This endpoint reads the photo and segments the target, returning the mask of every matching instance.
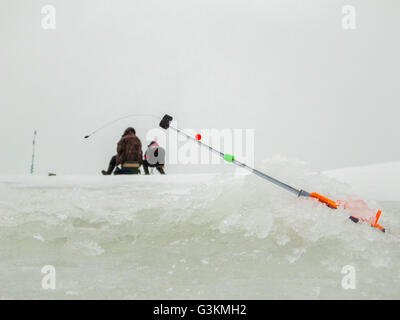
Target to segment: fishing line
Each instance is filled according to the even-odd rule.
[[[90,138],[91,136],[95,134],[99,131],[117,122],[127,118],[134,117],[150,117],[155,118],[159,120],[161,119],[160,117],[152,114],[132,114],[124,116],[123,116],[106,123],[95,130],[89,134],[84,137],[86,139]]]

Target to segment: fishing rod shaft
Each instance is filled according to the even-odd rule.
[[[231,162],[249,171],[262,178],[267,180],[276,185],[298,196],[305,196],[307,192],[293,188],[293,187],[278,180],[257,170],[257,169],[252,168],[245,164],[239,161],[235,160],[232,155]],[[225,161],[225,154],[198,140],[187,134],[181,130],[171,125],[168,126],[173,129],[179,133],[185,136],[189,139],[197,143],[222,157]]]
[[[290,192],[296,194],[294,195],[298,196],[302,195],[300,190],[298,190],[289,185],[282,182],[264,173],[263,173],[256,169],[250,167],[243,163],[236,160],[231,161],[237,165],[248,170],[258,176],[267,180],[276,185],[285,189]]]
[[[189,139],[195,142],[196,142],[204,147],[208,148],[210,151],[215,153],[222,157],[224,157],[224,153],[221,152],[204,143],[203,143],[199,140],[198,140],[187,134],[181,130],[170,125],[169,127],[173,129],[179,133],[185,136]]]

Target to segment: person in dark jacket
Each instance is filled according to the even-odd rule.
[[[146,175],[149,175],[149,167],[155,167],[160,174],[165,174],[164,170],[165,158],[165,152],[164,148],[160,147],[156,141],[152,141],[148,146],[148,148],[145,153],[143,164],[143,168],[145,172]]]
[[[122,171],[119,167],[114,173],[115,174],[133,173],[128,170],[124,171],[124,166],[129,164],[131,168],[136,163],[137,168],[141,165],[143,161],[142,146],[140,139],[136,135],[135,129],[129,126],[125,131],[117,146],[117,155],[113,156],[110,161],[109,166],[107,171],[102,170],[102,175],[110,175],[119,164],[123,167]]]

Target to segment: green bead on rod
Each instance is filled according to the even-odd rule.
[[[224,154],[224,160],[228,162],[233,162],[234,160],[234,156],[229,154]]]

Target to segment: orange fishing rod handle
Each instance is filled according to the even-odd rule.
[[[335,201],[332,200],[317,193],[314,192],[310,194],[310,197],[317,199],[322,203],[323,203],[330,207],[335,209],[339,208],[339,204]]]
[[[338,209],[340,205],[339,203],[321,195],[317,193],[314,192],[310,194],[310,197],[314,198],[330,207],[334,209]],[[385,228],[378,224],[378,221],[381,215],[381,210],[379,210],[376,215],[376,218],[374,223],[370,223],[371,226],[376,228],[384,232],[385,232]],[[357,222],[361,220],[364,221],[369,221],[366,219],[361,219],[357,217],[353,216],[349,216],[353,222]]]
[[[376,215],[376,218],[374,226],[378,226],[378,221],[381,215],[382,211],[380,210],[379,209]]]
[[[379,229],[384,232],[385,232],[385,228],[378,224],[378,221],[381,215],[382,211],[380,210],[379,209],[376,215],[376,219],[374,224],[372,225],[370,226],[372,226]]]

